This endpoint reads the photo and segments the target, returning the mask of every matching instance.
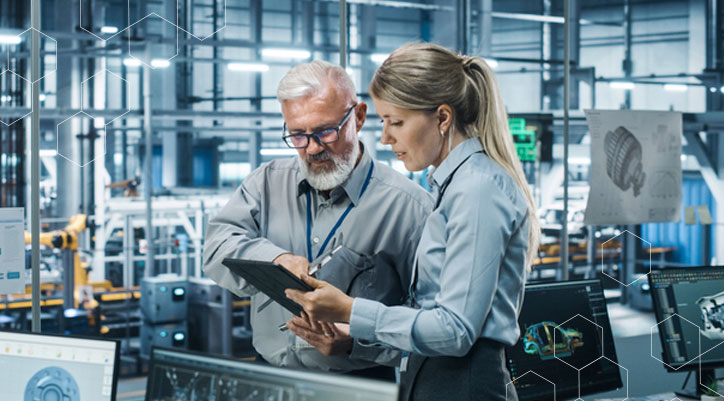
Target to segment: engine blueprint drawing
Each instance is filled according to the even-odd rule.
[[[79,388],[76,381],[68,371],[59,367],[48,367],[40,370],[31,377],[25,388],[24,401],[80,401],[80,395]]]
[[[645,181],[646,175],[643,171],[642,162],[642,150],[640,142],[624,126],[619,126],[613,131],[608,131],[604,140],[606,155],[606,170],[608,175],[613,181],[616,186],[625,191],[632,187],[634,196],[639,196]]]
[[[724,340],[724,291],[713,295],[701,297],[697,300],[697,304],[701,310],[703,325],[700,329],[702,335],[713,340]]]
[[[584,220],[584,225],[637,224],[652,222],[674,222],[681,220],[682,178],[681,156],[683,131],[682,114],[677,112],[617,110],[586,110],[586,115],[590,136],[590,186]]]

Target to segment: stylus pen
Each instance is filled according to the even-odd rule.
[[[287,326],[286,327],[286,323],[281,324],[278,328],[279,330],[283,332],[289,330]]]
[[[327,255],[324,257],[320,263],[309,269],[308,274],[309,276],[313,276],[315,274],[326,264],[331,260],[334,254],[342,248],[341,244],[335,248]]]

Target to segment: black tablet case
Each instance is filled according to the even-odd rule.
[[[295,315],[300,316],[303,309],[299,304],[286,297],[284,291],[288,288],[295,289],[306,292],[315,290],[283,267],[273,262],[268,262],[239,259],[227,258],[223,260],[222,264],[230,269],[230,271],[242,277],[250,284],[265,294]]]

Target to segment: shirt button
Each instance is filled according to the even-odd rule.
[[[314,243],[316,244],[320,242],[320,241],[319,237],[315,237],[313,240]]]

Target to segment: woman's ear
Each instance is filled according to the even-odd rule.
[[[453,115],[451,107],[446,104],[442,104],[437,109],[437,113],[438,127],[440,132],[447,133],[453,123]]]

